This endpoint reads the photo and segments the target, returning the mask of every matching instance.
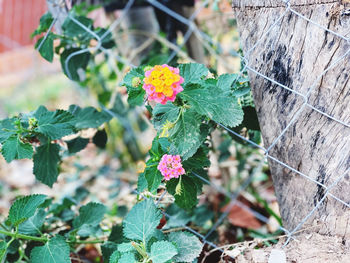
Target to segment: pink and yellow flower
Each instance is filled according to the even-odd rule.
[[[174,155],[176,156],[166,154],[164,155],[163,155],[157,168],[161,173],[166,181],[170,180],[172,178],[179,178],[179,176],[185,174],[185,171],[181,163],[181,159],[179,155]]]
[[[150,69],[145,72],[145,76],[144,81],[143,88],[146,92],[148,96],[148,100],[152,100],[162,104],[166,104],[168,100],[174,102],[177,94],[183,90],[181,84],[185,81],[179,74],[179,69],[163,64],[165,65],[157,65]]]

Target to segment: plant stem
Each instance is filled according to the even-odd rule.
[[[104,243],[105,241],[106,240],[96,239],[94,240],[79,240],[71,241],[67,241],[68,243],[79,244],[95,244]]]
[[[18,239],[31,240],[41,242],[45,242],[49,241],[49,238],[44,236],[38,237],[21,234],[8,231],[0,229],[0,234],[3,234],[11,237],[14,239]],[[94,240],[81,240],[71,241],[67,241],[67,243],[80,244],[94,244],[103,243],[106,241],[101,239],[96,239]]]
[[[48,240],[48,238],[46,237],[37,237],[25,235],[17,233],[15,233],[3,230],[0,229],[0,234],[3,234],[12,237],[16,239],[20,239],[31,240],[41,242],[47,242]]]

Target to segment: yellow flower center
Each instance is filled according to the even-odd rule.
[[[172,87],[173,83],[177,82],[180,80],[180,76],[178,74],[174,73],[168,68],[157,65],[153,69],[149,77],[144,78],[144,83],[153,85],[155,87],[155,91],[161,93],[163,93],[166,97],[170,97],[172,96],[174,92]]]

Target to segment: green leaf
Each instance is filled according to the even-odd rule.
[[[162,128],[162,127],[166,122],[166,121],[170,122],[174,122],[177,118],[179,114],[180,108],[175,106],[170,102],[168,102],[165,105],[157,103],[153,110],[153,121],[154,127],[158,130]]]
[[[234,81],[238,80],[238,77],[240,77],[236,74],[223,74],[219,76],[217,84],[217,87],[224,91],[229,92],[231,91],[231,88]]]
[[[197,83],[201,81],[201,79],[202,79],[207,76],[208,72],[208,69],[202,64],[193,63],[190,63],[186,64],[181,64],[179,67],[180,71],[180,75],[184,78],[184,85],[188,84],[189,83]]]
[[[19,233],[29,235],[36,235],[40,234],[40,230],[45,221],[46,213],[44,209],[38,209],[32,217],[28,218],[29,219],[19,225],[18,228]]]
[[[159,210],[155,205],[152,200],[148,199],[139,203],[134,206],[125,218],[123,222],[124,230],[124,236],[132,240],[139,240],[145,242],[152,236],[157,229],[156,228],[159,224],[162,216]]]
[[[84,108],[83,109],[76,105],[71,105],[69,108],[69,112],[75,116],[76,118],[74,125],[77,129],[97,128],[99,127],[104,123],[110,121],[112,117],[111,115],[104,111],[101,112],[96,109],[92,107],[88,107]]]
[[[182,163],[184,168],[187,172],[191,171],[200,170],[202,169],[210,166],[210,160],[208,159],[209,151],[208,147],[204,145],[205,146],[200,147],[194,155]]]
[[[171,232],[168,237],[169,241],[176,244],[176,246],[178,253],[173,259],[176,262],[191,262],[197,258],[200,254],[202,250],[203,245],[202,244],[197,237],[187,232]]]
[[[57,180],[59,173],[58,168],[60,160],[59,152],[60,148],[58,144],[47,143],[36,148],[36,152],[33,157],[34,165],[33,171],[35,176],[37,180],[51,187]]]
[[[84,225],[95,226],[99,224],[103,218],[105,213],[106,213],[106,207],[102,204],[90,202],[86,205],[81,207],[79,210],[79,216],[76,217],[73,222],[73,227],[76,229],[80,228]]]
[[[188,176],[184,175],[183,175],[181,179],[182,180],[176,179],[172,179],[166,184],[168,192],[174,196],[175,198],[175,203],[180,207],[186,210],[189,210],[193,208],[198,203],[197,196],[197,188],[196,184],[193,179]],[[176,193],[176,187],[180,187],[181,191],[180,193]]]
[[[192,215],[191,215],[186,211],[175,204],[173,203],[166,209],[166,213],[170,216],[169,217],[167,221],[166,224],[163,228],[163,229],[167,229],[181,227],[186,225],[191,221]]]
[[[137,262],[135,258],[135,257],[134,253],[128,252],[129,253],[125,253],[121,254],[120,258],[118,262],[119,263],[133,263]]]
[[[109,261],[111,263],[118,263],[121,255],[119,251],[114,251],[112,255],[110,256]]]
[[[40,45],[41,45],[40,50],[38,50],[41,56],[48,61],[51,62],[53,61],[54,53],[54,36],[52,32],[49,32],[46,37],[47,38],[43,37],[38,40],[35,46],[36,50]],[[45,42],[42,44],[42,46],[41,44],[44,39],[45,39]]]
[[[221,91],[219,89],[215,90],[207,88],[203,88],[202,85],[197,84],[195,85],[191,85],[186,89],[180,93],[181,98],[186,101],[192,106],[191,109],[195,110],[198,114],[204,115],[210,119],[222,124],[230,127],[234,127],[238,125],[242,122],[243,118],[243,111],[238,103],[237,98],[232,95],[225,94]]]
[[[15,120],[15,118],[10,118],[12,119],[6,118],[8,119],[1,120],[0,123],[0,143],[2,143],[7,140],[11,136],[16,134],[15,132],[16,128],[14,127],[13,123]]]
[[[28,143],[24,143],[20,140],[19,136],[14,136],[9,138],[3,143],[2,147],[1,152],[7,162],[9,163],[15,159],[31,159],[33,154],[33,149],[32,145]]]
[[[158,164],[156,163],[157,164],[152,164],[152,166],[150,167],[146,167],[145,172],[144,170],[144,175],[147,181],[148,189],[151,192],[156,191],[161,183],[163,177],[157,167]]]
[[[128,73],[127,73],[122,82],[121,85],[127,87],[128,99],[128,103],[133,106],[140,105],[142,105],[144,101],[144,97],[146,93],[144,89],[142,87],[142,82],[145,76],[144,75],[144,71],[142,67],[138,67],[133,69]],[[138,79],[140,83],[137,85],[132,81],[136,79]]]
[[[0,241],[0,261],[1,263],[6,253],[7,247],[7,243],[4,241]]]
[[[40,18],[40,22],[38,27],[31,35],[31,37],[38,35],[47,31],[51,25],[54,19],[51,14],[52,13],[47,12]]]
[[[136,249],[132,246],[131,242],[125,242],[127,243],[122,243],[118,245],[118,251],[122,253],[130,252],[135,250]]]
[[[60,55],[60,60],[62,69],[65,75],[72,80],[77,81],[82,81],[86,78],[85,74],[91,54],[88,52],[84,52],[83,49],[79,48],[66,48]],[[71,56],[69,55],[74,54]]]
[[[98,130],[94,136],[92,140],[93,142],[97,147],[101,149],[105,149],[106,147],[107,142],[108,138],[107,134],[105,129],[101,130]]]
[[[117,243],[122,243],[124,240],[123,234],[123,230],[122,226],[118,225],[114,225],[110,234],[108,240],[109,241]]]
[[[70,251],[69,246],[65,241],[64,237],[57,235],[51,239],[43,246],[36,247],[32,249],[30,256],[30,262],[33,263],[71,263],[70,256]]]
[[[80,137],[77,137],[77,138],[67,141],[66,142],[68,147],[68,151],[70,154],[79,152],[80,151],[84,149],[86,149],[85,148],[89,142],[89,139]]]
[[[101,249],[103,257],[103,262],[107,263],[111,261],[108,260],[110,259],[112,254],[117,250],[117,244],[113,242],[108,241],[101,245]]]
[[[164,263],[171,259],[178,253],[176,247],[171,243],[167,241],[160,241],[153,243],[151,247],[150,259],[151,259],[153,263]]]
[[[13,224],[11,225],[17,226],[21,223],[33,216],[39,206],[45,201],[46,197],[45,195],[29,195],[31,196],[27,196],[17,199],[12,205],[9,212],[9,221]]]
[[[84,16],[77,16],[73,14],[70,14],[65,20],[63,24],[62,23],[62,28],[63,30],[65,35],[71,37],[77,37],[80,39],[92,39],[93,37],[86,29],[82,27],[77,23],[73,20],[76,20],[91,30],[93,26],[93,22],[91,19]]]
[[[72,114],[67,111],[61,110],[52,111],[48,111],[44,106],[40,106],[32,115],[38,120],[38,127],[34,129],[37,132],[43,134],[53,140],[59,139],[67,135],[75,133],[74,128],[72,124],[74,117]]]
[[[145,177],[145,173],[144,172],[140,174],[138,178],[137,187],[138,192],[142,192],[148,187],[148,183]]]
[[[182,159],[185,160],[192,156],[197,150],[202,143],[201,138],[201,132],[200,128],[202,119],[201,116],[191,109],[184,109],[175,125],[169,132],[170,136],[168,137],[172,144],[170,148],[170,154],[177,154],[181,155]]]

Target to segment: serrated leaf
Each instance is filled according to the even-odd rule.
[[[125,253],[121,254],[120,259],[119,257],[118,263],[133,263],[137,262],[135,257],[134,253],[128,252],[129,253]]]
[[[0,241],[0,261],[1,263],[6,253],[7,247],[7,243],[4,241]]]
[[[52,111],[48,111],[44,106],[40,106],[32,115],[38,120],[38,127],[34,129],[37,132],[43,134],[53,140],[59,139],[67,135],[75,133],[72,123],[74,116],[67,111],[61,110]]]
[[[178,179],[172,179],[166,184],[168,192],[174,196],[175,198],[175,203],[180,207],[186,210],[189,210],[193,208],[198,203],[197,196],[197,187],[195,181],[191,178],[189,176],[183,175],[181,181]],[[176,187],[180,187],[181,191],[180,193],[176,193]]]
[[[227,92],[231,91],[231,87],[234,81],[238,80],[238,77],[240,77],[236,74],[223,74],[219,76],[217,83],[217,87],[221,89],[222,91]]]
[[[31,196],[27,196],[17,199],[12,205],[9,212],[9,220],[12,224],[16,226],[29,218],[33,216],[38,207],[45,201],[46,197],[45,195],[29,195]]]
[[[59,152],[60,148],[58,144],[47,143],[36,148],[36,152],[33,157],[34,165],[33,171],[35,176],[37,180],[51,187],[57,181],[58,173],[58,167],[60,160]]]
[[[48,32],[46,39],[45,37],[40,38],[37,42],[35,46],[36,49],[41,45],[40,49],[38,50],[41,56],[46,60],[50,62],[54,61],[53,60],[54,54],[54,36],[52,32]],[[41,44],[44,39],[46,40]]]
[[[109,236],[108,241],[115,242],[115,243],[119,243],[123,242],[124,239],[123,234],[123,227],[119,225],[116,225],[112,227],[112,230]]]
[[[40,234],[40,229],[44,223],[46,215],[46,213],[44,209],[38,209],[32,217],[28,218],[29,219],[19,225],[18,228],[19,233],[27,235],[36,235]]]
[[[14,127],[13,123],[15,120],[15,118],[11,118],[10,120],[9,118],[0,121],[0,143],[2,143],[8,139],[10,137],[15,134],[16,134],[15,132],[16,128]]]
[[[201,116],[191,109],[184,109],[181,114],[179,119],[173,128],[169,130],[169,139],[171,143],[170,152],[172,154],[177,154],[181,155],[182,159],[185,160],[193,155],[197,150],[201,143],[201,132],[200,128],[202,119]]]
[[[125,242],[127,243],[122,243],[118,245],[118,251],[122,253],[130,252],[135,250],[136,249],[132,246],[131,242]]]
[[[110,256],[109,261],[111,263],[118,263],[121,255],[119,251],[114,251],[112,255]]]
[[[171,259],[178,253],[176,247],[171,243],[167,241],[160,241],[153,243],[151,247],[150,259],[151,259],[153,263],[164,263]]]
[[[159,131],[162,127],[166,122],[166,121],[170,122],[174,122],[177,118],[179,114],[180,108],[174,105],[170,102],[168,102],[165,105],[157,103],[153,110],[153,120],[154,127]]]
[[[158,164],[157,163],[155,164],[151,164],[154,166],[148,167],[147,166],[144,172],[144,175],[147,182],[148,190],[151,192],[156,191],[161,183],[163,177],[157,167]]]
[[[73,226],[76,230],[84,225],[86,225],[95,226],[99,224],[103,218],[105,213],[106,213],[106,208],[103,204],[95,203],[91,202],[86,205],[82,206],[79,210],[79,216],[76,217],[73,222]]]
[[[202,169],[210,166],[210,161],[208,157],[209,151],[208,147],[204,145],[205,146],[200,147],[194,155],[182,163],[184,168],[187,172],[191,171],[200,170]]]
[[[76,105],[71,105],[69,108],[69,112],[75,116],[76,118],[74,125],[77,129],[97,128],[99,127],[104,123],[109,121],[112,117],[111,115],[104,111],[101,112],[96,109],[92,107],[88,107],[84,108],[83,109]]]
[[[101,245],[101,249],[103,257],[103,262],[108,263],[110,259],[112,254],[116,251],[117,251],[117,244],[113,242],[108,241]]]
[[[86,149],[85,148],[89,142],[89,139],[80,137],[77,137],[77,138],[67,141],[66,141],[68,148],[68,152],[72,154],[72,153],[76,153],[84,149]]]
[[[186,211],[175,204],[173,203],[166,209],[166,213],[170,216],[169,217],[166,223],[166,224],[163,228],[163,229],[167,229],[185,226],[186,225],[191,221],[192,215],[191,215]]]
[[[142,87],[142,81],[145,77],[143,68],[142,67],[138,67],[133,69],[128,72],[124,78],[122,83],[121,84],[122,86],[126,86],[128,95],[128,103],[133,106],[140,105],[142,105],[144,101],[144,97],[146,93],[145,91]],[[136,79],[134,78],[139,78],[140,82],[141,83],[137,86],[133,85],[133,79]]]
[[[147,190],[148,184],[148,183],[145,177],[145,173],[141,173],[138,177],[137,188],[138,192],[143,192],[146,188]]]
[[[70,256],[70,251],[69,246],[66,242],[64,238],[61,236],[57,235],[51,239],[43,246],[36,247],[32,249],[30,256],[30,262],[33,263],[71,263]]]
[[[197,258],[200,254],[203,246],[199,239],[195,236],[187,232],[171,232],[168,237],[168,241],[175,243],[178,253],[173,259],[176,262],[191,262]]]
[[[191,109],[195,110],[198,114],[204,115],[210,119],[222,124],[230,127],[234,127],[240,124],[243,120],[243,113],[242,109],[238,103],[237,98],[231,95],[225,94],[219,89],[215,91],[211,89],[203,88],[202,85],[196,84],[198,85],[191,85],[186,89],[180,93],[181,98],[188,102],[191,106]]]
[[[9,138],[3,143],[2,147],[1,152],[5,159],[8,163],[16,159],[31,159],[33,154],[33,148],[31,144],[27,143],[23,143],[18,136],[14,136]]]
[[[124,236],[132,240],[139,240],[145,242],[154,234],[162,216],[159,210],[155,205],[152,200],[145,200],[135,205],[128,214],[125,218],[123,222],[124,232]]]
[[[185,85],[189,83],[196,83],[200,82],[202,78],[206,77],[208,73],[208,69],[202,64],[193,63],[189,63],[187,64],[181,64],[179,67],[180,71],[180,75],[184,78],[184,85]]]

